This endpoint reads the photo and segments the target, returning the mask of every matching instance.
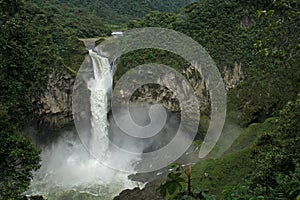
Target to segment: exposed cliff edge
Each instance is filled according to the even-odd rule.
[[[145,85],[136,91],[131,98],[131,102],[137,102],[160,103],[169,110],[176,112],[180,111],[180,106],[175,94],[171,91],[164,87],[159,85]],[[198,72],[193,66],[189,66],[181,72],[186,77],[193,89],[195,94],[198,99],[200,106],[200,112],[205,115],[209,115],[210,103],[209,92],[207,91],[204,80],[203,80]],[[237,62],[231,67],[225,66],[222,72],[224,84],[227,91],[236,87],[239,83],[244,77],[244,73],[242,70],[242,64]],[[159,80],[158,83],[162,85],[164,84]],[[185,87],[182,83],[181,87]],[[167,78],[172,78],[171,76]]]
[[[71,105],[72,103],[72,91],[75,78],[66,72],[64,74],[56,72],[52,72],[49,76],[48,83],[44,93],[40,98],[38,102],[38,109],[39,107],[38,113],[40,117],[40,123],[47,126],[54,127],[62,127],[73,122]]]
[[[73,122],[72,111],[72,93],[75,77],[66,72],[64,73],[52,72],[49,76],[48,84],[43,94],[38,101],[38,113],[40,117],[40,123],[47,126],[54,127],[62,127]],[[160,103],[168,109],[168,110],[176,112],[180,111],[180,106],[173,92],[162,86],[157,85],[153,86],[145,85],[135,92],[131,99],[132,102],[137,102]],[[208,114],[210,104],[208,91],[206,90],[205,83],[193,67],[190,66],[183,70],[182,74],[187,78],[195,93],[200,103],[200,110],[202,114]],[[225,67],[221,74],[223,74],[223,78],[226,89],[229,90],[236,87],[240,81],[244,78],[244,74],[242,70],[242,63],[234,63],[233,67]]]

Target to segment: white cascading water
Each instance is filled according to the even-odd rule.
[[[140,158],[121,158],[117,156],[111,157],[109,150],[108,125],[107,115],[108,109],[108,94],[112,88],[112,79],[113,75],[111,71],[111,67],[108,59],[99,55],[91,50],[89,52],[93,64],[94,78],[88,82],[88,87],[91,93],[90,99],[92,118],[91,122],[92,126],[90,144],[89,149],[97,158],[90,155],[79,140],[71,133],[64,133],[63,137],[59,138],[58,142],[44,149],[42,153],[42,166],[35,174],[28,193],[30,195],[42,195],[46,196],[48,200],[55,199],[55,200],[71,198],[72,199],[111,199],[121,191],[125,189],[135,187],[138,183],[128,180],[128,173],[116,171],[102,164],[103,163],[120,163],[126,169],[133,168],[132,163]],[[117,159],[121,161],[113,161],[109,159]],[[101,162],[98,161],[100,158]]]
[[[92,126],[92,136],[90,146],[90,150],[98,159],[105,160],[108,152],[109,145],[108,132],[108,123],[107,119],[108,107],[108,94],[112,87],[112,78],[111,67],[108,59],[100,56],[96,53],[89,49],[89,54],[91,58],[93,67],[94,75],[94,79],[91,79],[88,83],[88,87],[91,93],[90,100],[91,105],[92,121],[91,120]]]

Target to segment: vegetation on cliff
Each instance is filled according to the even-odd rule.
[[[295,0],[256,1],[246,0],[204,0],[192,3],[173,13],[167,13],[188,2],[184,0],[176,1],[144,1],[138,4],[134,0],[118,1],[78,1],[50,0],[41,2],[36,0],[26,1],[0,0],[0,82],[0,199],[18,199],[28,186],[33,171],[39,167],[39,150],[23,137],[19,130],[28,122],[35,120],[36,104],[47,83],[49,74],[54,71],[61,73],[71,73],[78,70],[86,52],[78,37],[108,36],[112,27],[120,28],[120,24],[130,19],[137,19],[150,11],[144,18],[127,22],[127,28],[154,26],[169,28],[185,33],[203,45],[215,61],[222,73],[224,68],[232,69],[237,62],[245,72],[245,78],[233,89],[228,92],[228,119],[237,123],[246,128],[225,155],[217,159],[210,159],[198,163],[193,167],[192,184],[199,189],[215,195],[219,198],[232,199],[295,199],[299,194],[300,170],[299,162],[300,106],[299,92],[300,76],[299,64],[300,58],[299,34],[300,20],[299,1]],[[155,62],[168,65],[178,70],[186,67],[187,63],[174,55],[164,51],[150,49],[132,52],[121,57],[116,75],[116,80],[132,67],[149,62]],[[119,24],[114,26],[109,23]]]
[[[39,156],[40,150],[33,145],[30,140],[24,137],[16,128],[10,121],[9,115],[5,109],[0,103],[0,170],[0,200],[15,200],[22,199],[22,193],[29,187],[30,181],[33,175],[31,171],[38,169],[40,165],[40,158]]]
[[[237,0],[227,1],[218,1],[204,0],[186,6],[177,13],[170,13],[152,12],[139,21],[130,21],[127,27],[134,28],[155,26],[174,29],[190,36],[206,48],[215,61],[221,72],[225,67],[231,69],[236,63],[240,63],[247,76],[233,89],[228,92],[228,120],[235,122],[244,127],[249,127],[239,137],[246,141],[237,140],[224,156],[215,160],[211,159],[197,163],[193,169],[194,184],[200,187],[202,191],[208,189],[219,198],[234,199],[273,199],[277,198],[288,199],[295,199],[299,192],[299,154],[299,125],[295,123],[300,121],[299,114],[299,101],[297,97],[300,88],[299,81],[300,74],[299,65],[300,57],[299,50],[299,23],[300,19],[299,2],[294,0],[284,1],[241,1]],[[123,56],[120,63],[122,70],[141,62],[147,61],[145,52],[140,51]],[[211,175],[212,181],[200,181],[204,173]],[[292,123],[289,130],[285,129],[290,126],[283,124],[288,122]],[[117,71],[118,76],[122,75],[124,71]],[[166,64],[171,64],[168,60]]]
[[[149,14],[140,21],[132,21],[128,23],[129,28],[149,26],[155,26],[173,29],[184,33],[191,37],[205,47],[216,63],[220,71],[223,72],[225,67],[228,69],[232,69],[236,63],[240,63],[247,77],[234,89],[229,92],[229,106],[231,111],[235,111],[233,115],[238,115],[238,123],[244,126],[254,122],[263,121],[267,117],[276,114],[288,100],[295,99],[299,89],[299,80],[300,72],[298,67],[299,59],[299,39],[297,35],[299,32],[299,3],[296,1],[277,1],[272,3],[272,1],[241,1],[237,0],[227,1],[214,1],[206,0],[193,3],[185,7],[178,13],[171,13],[166,14],[158,12],[153,12]],[[130,64],[131,58],[122,62],[129,66],[135,66]],[[146,56],[138,56],[142,58]]]
[[[52,13],[55,13],[56,10],[72,15],[79,11],[81,14],[85,13],[89,13],[90,18],[86,20],[86,26],[94,24],[99,20],[109,26],[112,25],[121,25],[129,20],[134,19],[138,19],[144,16],[151,11],[174,12],[182,6],[187,4],[191,1],[187,0],[167,0],[163,1],[159,0],[142,0],[138,1],[132,0],[99,0],[95,1],[87,0],[48,0],[46,1],[30,0],[30,2],[34,2],[44,9],[49,10],[50,7]],[[97,33],[98,36],[100,32],[96,32],[100,26],[94,30],[95,31],[88,34]],[[74,17],[64,19],[70,19],[79,18],[76,16],[72,16]],[[76,24],[69,24],[69,26],[76,26]]]
[[[158,189],[165,199],[224,199],[228,200],[247,199],[286,199],[294,200],[299,197],[300,169],[299,161],[300,143],[300,126],[299,122],[300,118],[300,96],[299,94],[297,100],[288,102],[280,112],[278,117],[269,118],[263,123],[254,123],[249,126],[225,153],[223,156],[217,159],[208,159],[199,162],[188,170],[177,164],[169,166],[174,170],[167,175],[167,180],[162,183]]]

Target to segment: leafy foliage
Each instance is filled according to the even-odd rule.
[[[25,5],[18,1],[18,8],[2,10],[0,41],[1,50],[0,55],[1,60],[0,67],[1,72],[0,79],[2,83],[0,87],[1,93],[1,101],[8,109],[12,116],[16,121],[23,122],[32,118],[35,108],[32,103],[38,100],[47,83],[49,74],[54,70],[60,72],[77,71],[84,58],[86,51],[82,42],[78,41],[78,37],[105,36],[111,32],[98,21],[100,21],[96,16],[90,15],[78,9],[64,5],[56,5],[45,2],[39,4],[34,2],[27,2]],[[5,2],[1,9],[12,4]],[[16,13],[7,12],[7,10],[15,10]]]
[[[299,187],[300,179],[299,174],[299,169],[300,157],[300,127],[299,123],[300,119],[300,95],[296,102],[289,102],[285,108],[281,112],[278,121],[278,130],[273,133],[267,134],[261,137],[257,144],[257,145],[253,152],[253,155],[257,166],[252,178],[250,186],[254,188],[255,192],[263,195],[272,197],[274,195],[280,194],[286,198],[288,198],[290,192],[297,187]],[[295,177],[297,180],[292,181]]]
[[[137,50],[121,56],[121,57],[118,63],[118,68],[115,75],[115,79],[117,80],[125,73],[133,67],[148,63],[157,63],[164,64],[178,70],[178,71],[182,71],[184,68],[188,67],[188,63],[182,58],[175,54],[164,50],[154,49],[140,49],[142,50]]]
[[[39,50],[33,48],[32,44],[37,41],[31,41],[31,34],[36,34],[26,28],[26,22],[29,18],[29,15],[25,15],[23,7],[20,1],[14,1],[14,3],[10,4],[15,12],[8,15],[6,10],[1,10],[1,16],[6,16],[1,19],[0,48],[1,48],[0,57],[1,62],[0,65],[0,78],[1,82],[0,91],[1,91],[0,96],[1,102],[13,116],[19,119],[24,120],[24,113],[30,112],[31,108],[31,100],[42,87],[47,79],[48,67],[43,66],[41,65],[42,59],[36,59],[34,56],[38,53],[45,53],[43,54],[54,53],[49,47],[42,46]],[[7,1],[6,4],[11,1]]]
[[[0,200],[16,200],[22,198],[22,194],[29,186],[30,181],[32,177],[32,171],[38,169],[40,165],[39,164],[40,159],[39,156],[40,150],[35,147],[29,140],[23,137],[21,133],[17,131],[13,124],[11,124],[8,114],[4,107],[0,104],[0,166]]]
[[[165,1],[159,0],[142,0],[138,1],[132,0],[100,0],[96,1],[86,0],[47,0],[45,3],[53,5],[61,5],[68,8],[69,7],[75,8],[85,12],[89,12],[96,16],[101,18],[101,21],[107,24],[116,24],[120,25],[132,19],[136,19],[140,18],[144,16],[148,13],[152,11],[170,12],[175,11],[184,5],[188,4],[191,1],[187,0],[163,0]],[[36,0],[30,0],[40,4],[44,4],[44,2],[39,2]]]
[[[158,189],[163,197],[166,199],[190,200],[197,199],[202,200],[200,199],[207,200],[214,200],[215,198],[214,196],[207,194],[207,192],[202,191],[198,188],[192,188],[191,183],[191,179],[192,169],[190,166],[187,170],[183,168],[180,164],[176,163],[172,163],[168,167],[170,171],[167,176],[167,180],[162,183]],[[208,174],[206,178],[209,178]]]
[[[249,75],[246,81],[238,90],[234,92],[235,103],[238,104],[238,101],[247,103],[247,106],[240,106],[240,108],[243,112],[242,117],[249,122],[257,121],[254,116],[264,115],[269,116],[276,113],[279,110],[291,99],[295,98],[299,90],[299,81],[300,73],[298,64],[300,60],[299,49],[299,38],[297,34],[299,31],[300,11],[299,10],[300,6],[299,1],[290,0],[284,1],[279,0],[271,2],[257,11],[257,15],[262,26],[260,27],[262,34],[254,44],[254,54],[260,63],[255,62],[251,64],[254,68],[249,71]]]
[[[31,101],[35,93],[40,90],[46,78],[48,70],[40,65],[43,60],[34,60],[30,54],[34,52],[31,46],[30,39],[31,33],[26,27],[26,21],[29,15],[24,15],[24,9],[21,1],[11,1],[0,1],[1,28],[0,37],[0,72],[0,81],[1,79],[0,94],[0,199],[7,200],[13,200],[21,198],[21,194],[28,188],[32,174],[32,170],[36,170],[39,166],[39,155],[40,151],[27,139],[23,137],[16,127],[15,121],[18,121],[17,125],[21,125],[20,121],[24,121],[25,116],[32,110]],[[39,50],[43,52],[51,49],[42,47]]]
[[[300,177],[300,153],[299,155],[300,149],[300,127],[299,123],[300,117],[300,94],[295,102],[289,102],[281,111],[280,116],[277,121],[275,130],[271,132],[268,132],[261,136],[252,150],[252,161],[255,165],[254,171],[252,172],[250,177],[246,179],[245,186],[240,185],[225,192],[226,199],[238,199],[239,196],[243,196],[247,199],[251,197],[254,199],[295,199],[300,193],[299,189]]]
[[[97,15],[89,11],[82,6],[74,6],[73,4],[62,1],[53,0],[41,1],[35,0],[31,0],[26,3],[28,9],[26,10],[33,12],[35,11],[38,16],[35,17],[41,18],[44,23],[40,28],[40,30],[46,29],[56,40],[54,41],[58,44],[64,41],[65,37],[75,36],[80,37],[88,37],[103,36],[110,35],[110,30],[105,26],[103,22],[103,18],[98,17]]]

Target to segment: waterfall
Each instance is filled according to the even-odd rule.
[[[109,139],[108,135],[109,129],[108,119],[107,119],[109,95],[111,93],[113,76],[112,68],[107,58],[101,56],[91,50],[90,49],[89,54],[91,60],[94,75],[87,83],[90,94],[91,128],[89,136],[90,144],[87,150],[73,131],[67,132],[63,132],[56,142],[51,144],[44,148],[41,155],[42,159],[41,167],[34,175],[30,188],[27,192],[28,195],[42,195],[46,196],[48,200],[57,200],[69,198],[76,199],[111,199],[124,189],[136,187],[139,183],[131,181],[127,178],[130,174],[114,170],[105,165],[107,163],[119,164],[127,168],[133,168],[132,161],[137,159],[136,157],[132,158],[126,158],[116,155],[112,156],[113,154],[109,149]],[[88,152],[93,152],[93,156]]]
[[[109,146],[108,133],[108,123],[107,119],[108,107],[108,94],[111,90],[112,86],[112,77],[113,75],[111,71],[111,67],[108,59],[99,55],[91,50],[88,51],[92,61],[94,78],[95,79],[91,79],[88,83],[88,87],[91,92],[90,101],[92,117],[91,124],[92,124],[92,128],[91,132],[92,134],[90,150],[96,157],[103,160],[106,157]]]

